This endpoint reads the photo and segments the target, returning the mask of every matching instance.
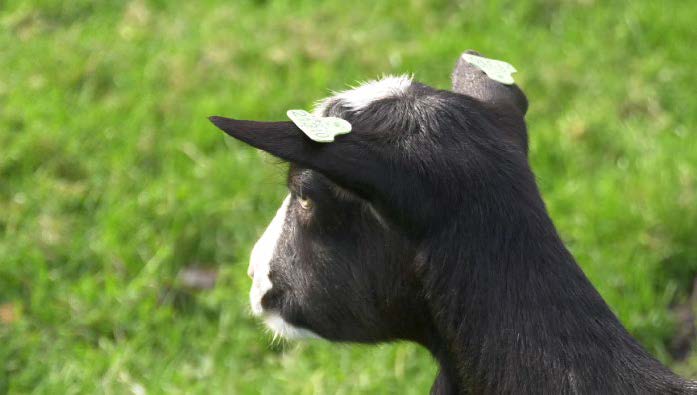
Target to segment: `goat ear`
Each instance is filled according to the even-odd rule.
[[[296,162],[306,149],[302,133],[292,122],[264,122],[243,120],[239,120],[217,116],[208,117],[213,124],[222,130],[227,134],[254,147],[270,153],[287,161]]]
[[[528,106],[528,102],[526,96],[517,85],[506,85],[495,81],[491,79],[481,70],[468,62],[461,55],[454,69],[452,76],[452,89],[454,92],[470,96],[481,101],[497,108],[506,109],[515,109],[525,116]],[[484,56],[477,52],[472,50],[468,50],[464,53],[479,56]]]
[[[238,120],[217,116],[213,116],[208,119],[227,134],[256,148],[260,149],[286,161],[294,163],[317,171],[327,176],[342,186],[368,196],[375,192],[380,183],[377,177],[380,172],[380,158],[371,150],[369,145],[362,142],[355,132],[335,137],[335,141],[330,143],[318,143],[308,138],[294,123],[289,121],[269,122]]]

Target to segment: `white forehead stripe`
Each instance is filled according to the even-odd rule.
[[[257,316],[262,315],[263,311],[261,303],[262,297],[273,287],[269,276],[270,268],[270,264],[284,225],[287,211],[290,200],[290,195],[287,195],[271,222],[261,237],[256,243],[253,248],[250,259],[250,268],[253,273],[253,284],[250,293],[250,301],[252,313]]]
[[[334,92],[331,97],[321,100],[315,107],[314,114],[323,114],[329,103],[335,100],[340,100],[343,105],[354,111],[360,110],[366,107],[373,102],[382,99],[401,95],[412,85],[412,77],[407,75],[401,75],[399,76],[386,76],[376,80],[372,80],[361,83],[360,85],[351,89],[340,92]]]

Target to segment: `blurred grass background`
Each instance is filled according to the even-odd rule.
[[[436,369],[428,354],[409,343],[371,347],[321,343],[274,344],[248,313],[246,265],[249,251],[284,195],[282,164],[226,138],[205,119],[213,114],[258,119],[283,119],[287,108],[309,108],[313,101],[353,83],[385,73],[413,72],[424,83],[448,89],[450,71],[461,51],[472,48],[517,66],[516,80],[528,94],[531,159],[553,218],[580,264],[627,327],[654,354],[686,376],[697,377],[697,353],[690,355],[691,293],[697,269],[697,90],[694,76],[697,6],[689,1],[595,1],[591,0],[314,2],[310,1],[19,1],[0,1],[0,393],[179,393],[276,394],[427,393]],[[183,271],[215,273],[216,286],[188,287]],[[683,331],[682,352],[669,352]]]

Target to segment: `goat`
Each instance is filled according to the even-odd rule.
[[[441,368],[430,392],[437,394],[474,393],[607,394],[642,393],[671,394],[697,392],[695,385],[670,371],[642,348],[617,319],[565,247],[548,214],[529,165],[525,116],[529,102],[518,86],[493,82],[481,71],[460,58],[452,77],[453,90],[438,90],[403,76],[382,78],[325,99],[317,104],[315,114],[342,118],[352,123],[353,131],[326,145],[309,140],[293,122],[260,122],[211,117],[212,122],[229,135],[290,163],[287,181],[289,194],[252,252],[248,275],[254,279],[250,295],[252,309],[275,333],[290,339],[313,337],[332,341],[373,343],[397,340],[413,341],[429,349]]]

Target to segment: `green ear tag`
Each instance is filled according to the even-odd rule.
[[[511,74],[517,71],[512,65],[503,61],[485,58],[483,57],[465,53],[462,56],[466,61],[480,69],[491,79],[506,85],[510,85],[515,82]]]
[[[352,128],[351,124],[347,121],[343,119],[334,117],[319,117],[302,110],[287,110],[287,117],[311,139],[317,142],[326,143],[333,142],[335,136],[349,133]]]

